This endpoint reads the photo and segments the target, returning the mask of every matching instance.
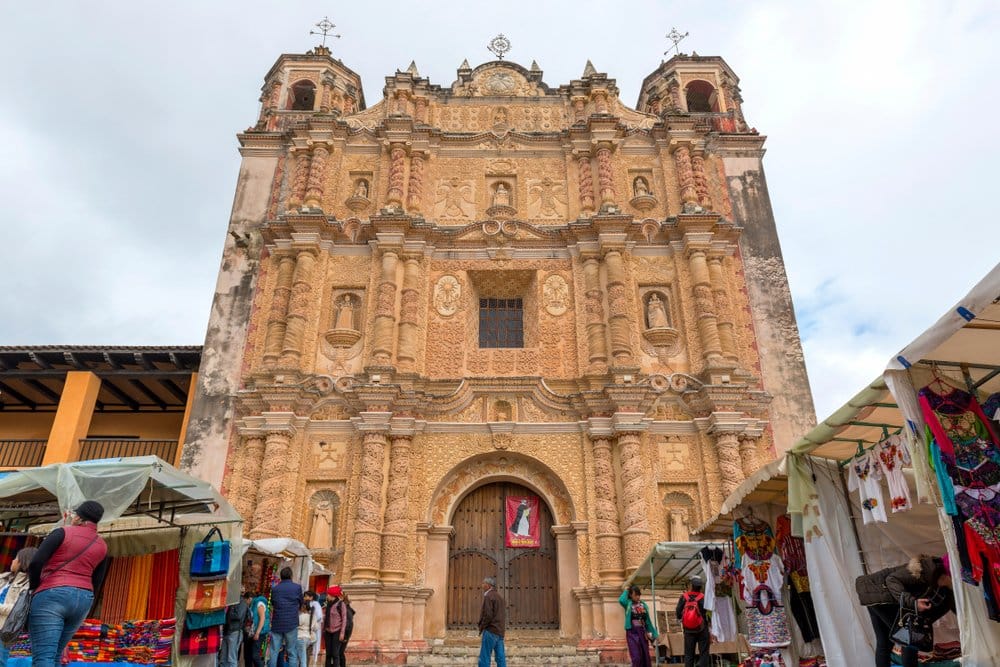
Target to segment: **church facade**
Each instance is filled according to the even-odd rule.
[[[475,627],[483,576],[495,576],[509,606],[509,627],[547,632],[579,647],[621,648],[624,630],[617,601],[622,582],[658,540],[685,540],[745,478],[815,423],[809,387],[761,163],[764,138],[744,120],[737,76],[721,58],[678,55],[646,77],[635,109],[621,102],[615,81],[588,64],[581,78],[551,88],[539,69],[501,60],[460,68],[450,86],[434,84],[411,67],[386,78],[383,99],[368,108],[359,76],[320,46],[306,54],[281,56],[266,76],[259,121],[239,136],[243,160],[181,466],[218,485],[240,511],[250,537],[292,536],[306,543],[350,593],[358,613],[351,650],[370,661],[397,662],[431,642]]]

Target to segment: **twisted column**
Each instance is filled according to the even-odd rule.
[[[758,458],[757,449],[758,438],[747,435],[741,435],[739,438],[739,452],[742,465],[742,469],[745,477],[750,477],[760,466]]]
[[[624,561],[627,574],[634,571],[642,562],[648,552],[651,533],[649,526],[646,500],[645,496],[646,484],[643,472],[644,468],[641,458],[641,449],[640,434],[636,432],[625,432],[618,435],[619,450],[621,461],[621,474],[623,493],[624,512],[622,526]]]
[[[707,264],[705,251],[696,248],[689,250],[688,257],[690,271],[692,279],[695,310],[698,320],[699,335],[702,346],[702,356],[708,365],[716,365],[721,358],[721,344],[709,272]]]
[[[614,470],[612,460],[611,438],[607,437],[592,437],[594,465],[596,532],[597,555],[599,564],[598,573],[602,583],[619,582],[622,574],[622,563],[620,523]]]
[[[404,195],[403,191],[405,172],[405,160],[406,152],[402,144],[396,143],[390,145],[390,156],[389,179],[387,198],[388,205],[402,208]]]
[[[712,210],[713,206],[710,196],[705,169],[704,157],[701,151],[696,151],[691,157],[691,164],[693,173],[694,183],[699,205],[706,210]]]
[[[311,157],[307,149],[294,149],[295,165],[288,203],[288,209],[299,209],[303,204],[305,198],[307,185],[310,169]]]
[[[698,195],[695,186],[694,175],[689,147],[683,144],[676,147],[674,154],[674,158],[679,182],[681,190],[680,197],[683,204],[698,205]]]
[[[579,177],[579,187],[582,212],[594,212],[594,194],[592,168],[589,154],[580,154],[577,158]]]
[[[382,255],[382,268],[380,282],[377,292],[377,297],[373,336],[372,361],[378,365],[386,365],[391,364],[395,321],[396,275],[398,260],[398,256],[395,251],[385,250]]]
[[[241,517],[248,521],[252,519],[260,483],[260,479],[265,447],[265,440],[263,436],[257,435],[242,436],[234,457],[233,474],[233,483],[229,489],[228,498]]]
[[[421,275],[419,259],[412,257],[405,259],[403,282],[401,293],[401,301],[397,356],[400,369],[412,371],[415,367],[418,338],[419,300],[419,290]]]
[[[606,328],[603,304],[603,294],[601,289],[599,272],[600,264],[596,258],[590,257],[584,260],[585,312],[588,347],[589,354],[588,359],[589,364],[588,371],[593,372],[602,372],[606,370],[607,356]]]
[[[712,255],[707,258],[709,274],[714,302],[718,320],[718,329],[722,356],[734,363],[738,361],[731,304],[727,290],[722,255]]]
[[[313,149],[308,178],[308,185],[305,197],[305,206],[309,208],[322,208],[322,199],[324,191],[324,181],[327,162],[329,155],[329,147],[325,144],[317,144]]]
[[[322,93],[320,101],[320,112],[326,114],[331,113],[331,100],[332,92],[335,86],[335,79],[331,76],[327,75],[322,78]]]
[[[273,298],[271,302],[267,323],[263,358],[266,365],[273,365],[281,355],[286,331],[286,319],[288,312],[294,270],[296,262],[294,257],[287,255],[282,255],[275,258],[277,265],[277,275]]]
[[[633,354],[631,346],[631,329],[628,310],[628,302],[624,263],[621,252],[617,250],[609,250],[605,256],[605,263],[607,270],[609,321],[612,355],[616,364],[625,365],[633,362]]]
[[[422,97],[417,97],[415,100],[415,119],[417,123],[426,124],[428,121],[427,116],[428,102],[426,98]]]
[[[610,204],[614,203],[615,195],[613,176],[613,167],[611,159],[611,148],[607,145],[601,145],[597,150],[596,155],[598,162],[598,172],[602,204]]]
[[[285,332],[280,362],[283,366],[290,367],[297,366],[301,358],[302,346],[312,286],[312,276],[316,258],[312,250],[303,250],[298,253],[295,266],[288,312],[285,322]]]
[[[382,431],[367,431],[363,436],[359,492],[355,516],[355,529],[353,542],[351,576],[352,581],[367,580],[377,580],[381,566],[381,534],[383,471],[387,434]]]
[[[387,581],[400,582],[404,580],[407,562],[409,534],[408,497],[412,435],[393,435],[390,454],[390,468],[384,526],[382,534],[382,580]]]
[[[719,463],[722,490],[726,499],[737,489],[744,478],[743,468],[741,462],[741,456],[738,444],[737,434],[729,432],[721,432],[715,434],[716,451]]]
[[[421,209],[423,175],[423,171],[425,159],[423,155],[419,153],[414,153],[411,157],[408,191],[407,196],[407,205],[409,213],[420,213]]]
[[[266,435],[262,460],[267,462],[267,466],[261,466],[263,473],[260,477],[256,497],[256,504],[253,514],[253,526],[249,533],[251,538],[276,537],[287,533],[287,526],[282,520],[282,509],[284,497],[290,490],[285,478],[290,451],[291,432],[286,430],[269,431]]]

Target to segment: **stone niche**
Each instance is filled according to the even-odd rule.
[[[632,207],[639,211],[644,213],[654,208],[659,202],[654,192],[654,186],[653,173],[651,169],[633,169],[629,171],[629,202]]]
[[[352,211],[357,214],[361,214],[365,213],[371,209],[373,205],[373,174],[369,171],[351,171],[349,175],[349,182],[347,186],[348,196],[345,202],[346,206]]]
[[[642,346],[646,353],[658,359],[660,363],[666,365],[672,357],[677,356],[681,350],[681,334],[674,324],[678,316],[674,305],[675,301],[671,287],[666,285],[660,286],[645,286],[640,289],[641,318]]]
[[[362,340],[363,336],[362,332],[364,313],[364,289],[332,289],[327,327],[322,335],[320,346],[323,356],[333,363],[329,370],[333,372],[343,374],[355,372],[360,361],[360,353],[363,346]]]

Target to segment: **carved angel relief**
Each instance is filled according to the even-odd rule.
[[[558,182],[546,177],[547,178],[528,180],[528,217],[533,218],[558,218],[565,217],[567,213],[567,203],[566,190],[564,182]]]
[[[462,180],[456,177],[440,180],[436,192],[436,200],[434,210],[435,218],[475,218],[475,204],[473,183],[469,180]]]
[[[461,284],[455,276],[449,275],[445,275],[438,280],[435,286],[433,299],[435,308],[440,315],[444,317],[449,317],[457,312],[460,304],[461,294]]]

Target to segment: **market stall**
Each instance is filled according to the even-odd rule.
[[[247,540],[242,543],[243,574],[242,583],[243,589],[254,595],[269,596],[270,588],[278,579],[278,573],[282,567],[288,566],[292,568],[292,579],[306,590],[310,588],[310,581],[314,568],[311,552],[303,543],[290,538],[271,538],[267,539]]]
[[[222,537],[238,545],[241,540],[241,518],[210,485],[181,472],[154,456],[59,464],[17,471],[0,477],[0,520],[9,535],[24,535],[26,540],[44,536],[60,523],[67,511],[86,499],[99,501],[106,510],[98,530],[106,542],[111,560],[103,588],[98,593],[92,614],[71,642],[67,656],[71,663],[92,664],[111,663],[141,665],[214,663],[215,653],[208,646],[204,656],[180,655],[178,647],[185,628],[190,589],[199,585],[191,576],[191,554],[215,528]],[[218,584],[217,607],[238,601],[241,571],[239,558],[233,558]],[[24,636],[12,649],[9,667],[30,665],[30,645]]]

